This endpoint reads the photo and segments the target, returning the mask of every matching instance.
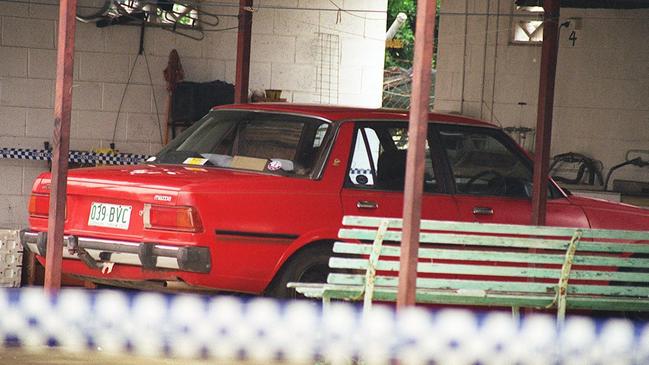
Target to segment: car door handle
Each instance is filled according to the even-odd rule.
[[[473,214],[476,215],[493,215],[494,213],[494,212],[493,208],[489,207],[474,207],[473,210]]]
[[[372,201],[368,201],[362,200],[357,202],[357,208],[360,209],[377,209],[378,207],[378,203]]]

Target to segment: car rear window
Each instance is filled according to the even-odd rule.
[[[290,176],[310,176],[322,153],[323,143],[329,130],[330,124],[320,119],[277,113],[246,111],[213,111],[175,139],[156,156],[154,163],[211,166],[257,171]]]

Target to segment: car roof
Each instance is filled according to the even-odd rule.
[[[274,112],[279,112],[312,116],[324,118],[333,121],[356,120],[408,120],[408,111],[395,109],[377,109],[328,105],[308,104],[278,103],[253,103],[249,104],[233,104],[214,107],[213,110],[248,110]],[[497,128],[497,126],[487,122],[465,116],[432,112],[429,115],[429,120],[445,123],[488,127]]]

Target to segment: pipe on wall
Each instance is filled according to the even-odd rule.
[[[468,35],[467,36],[468,30],[468,1],[470,0],[465,0],[464,34],[463,51],[462,76],[461,93],[461,97],[460,114],[464,113],[465,90],[466,70],[467,49]]]
[[[495,43],[493,68],[492,83],[492,94],[490,110],[490,122],[494,122],[494,112],[495,98],[497,67],[498,53],[500,29],[500,18],[501,4],[501,0],[498,0],[497,3],[496,26],[496,38]]]
[[[485,89],[486,73],[487,75],[486,69],[488,41],[489,29],[489,24],[490,18],[489,13],[491,6],[491,0],[487,0],[487,10],[485,14],[486,19],[485,30],[484,44],[483,53],[483,65],[482,86],[481,90],[480,111],[480,118],[484,119],[483,111],[483,107],[485,103],[485,94],[484,96]]]

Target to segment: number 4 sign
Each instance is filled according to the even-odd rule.
[[[570,33],[569,38],[568,36],[569,41],[573,42],[570,44],[574,47],[576,44],[577,39],[578,39],[576,30],[572,30]]]

